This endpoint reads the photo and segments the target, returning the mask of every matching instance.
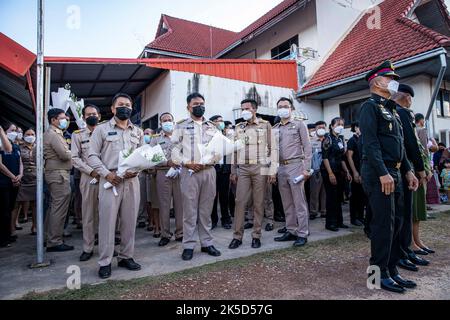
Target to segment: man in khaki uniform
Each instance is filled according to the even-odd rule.
[[[51,197],[51,203],[46,217],[47,235],[47,252],[59,252],[73,250],[75,247],[64,244],[63,239],[64,225],[69,207],[71,194],[70,181],[70,171],[72,167],[71,158],[71,152],[67,143],[63,135],[63,130],[67,129],[69,125],[69,121],[63,110],[55,108],[48,110],[48,120],[50,125],[43,137],[45,166],[45,178]]]
[[[311,141],[312,151],[313,157],[312,155],[311,168],[315,171],[310,178],[310,219],[313,220],[318,216],[319,210],[323,219],[325,217],[326,207],[326,198],[325,189],[321,173],[320,168],[322,161],[322,146],[322,142],[327,131],[326,126],[326,122],[322,121],[315,122],[315,129],[316,135]]]
[[[220,157],[216,157],[211,163],[201,164],[201,154],[198,145],[208,143],[218,131],[215,125],[210,121],[206,120],[203,116],[205,112],[204,97],[198,93],[192,93],[187,98],[187,108],[190,114],[190,117],[177,123],[172,136],[172,141],[174,144],[172,151],[172,160],[175,165],[182,166],[180,185],[183,191],[182,195],[183,211],[183,249],[182,260],[191,260],[196,243],[197,234],[199,235],[201,246],[201,251],[213,256],[220,256],[221,254],[213,245],[213,238],[210,232],[211,226],[211,215],[214,198],[216,194],[216,173],[214,167],[215,162],[220,161]]]
[[[252,248],[259,248],[261,245],[261,229],[264,213],[264,201],[267,183],[275,183],[275,173],[270,159],[272,142],[271,127],[269,122],[256,117],[257,103],[255,100],[247,99],[241,102],[242,115],[244,122],[236,125],[236,140],[240,140],[244,143],[245,147],[239,150],[235,155],[235,162],[232,166],[232,173],[230,179],[233,183],[237,183],[235,216],[234,233],[234,238],[228,248],[235,249],[241,245],[244,232],[245,212],[246,207],[249,203],[252,196],[253,202],[254,226],[252,236]]]
[[[114,115],[112,119],[99,125],[91,136],[88,163],[100,175],[99,190],[99,276],[104,279],[111,277],[111,261],[113,257],[115,240],[116,220],[120,217],[120,226],[121,242],[118,257],[118,266],[134,271],[140,270],[141,266],[133,260],[136,224],[140,198],[140,188],[137,173],[126,172],[123,177],[119,177],[116,172],[118,167],[119,152],[124,150],[133,151],[143,144],[143,133],[141,129],[133,125],[130,120],[132,109],[132,99],[127,94],[119,93],[113,98],[111,110]],[[113,188],[106,189],[102,186],[109,181],[116,189],[118,195],[114,195]]]
[[[272,184],[266,184],[266,189],[264,199],[264,216],[266,219],[267,223],[265,226],[265,231],[272,231],[274,228],[273,220],[274,222],[274,207],[272,195]],[[244,229],[249,229],[253,228],[254,213],[253,212],[253,201],[254,200],[250,199],[250,203],[248,205],[248,210],[245,218],[246,224],[244,225]]]
[[[175,212],[175,223],[176,227],[175,232],[175,241],[183,241],[183,211],[179,176],[171,177],[167,177],[166,175],[171,167],[176,168],[178,167],[171,161],[171,156],[173,145],[171,139],[174,128],[174,120],[172,114],[168,113],[163,113],[160,117],[162,132],[158,135],[152,138],[150,145],[155,146],[159,144],[163,150],[168,161],[156,167],[156,178],[157,192],[159,203],[159,211],[162,235],[158,245],[163,246],[167,245],[170,241],[172,234],[170,231],[170,213],[172,198]]]
[[[308,223],[309,218],[308,209],[304,187],[304,181],[309,178],[310,174],[312,151],[307,127],[302,120],[293,118],[292,114],[293,106],[292,100],[288,98],[282,98],[277,102],[278,114],[281,119],[279,123],[274,126],[274,131],[275,135],[279,140],[279,159],[278,180],[279,188],[286,217],[286,233],[280,237],[275,238],[275,241],[295,241],[293,246],[302,246],[306,244],[309,232]],[[298,183],[294,183],[292,180],[302,175],[306,179]]]
[[[73,166],[81,172],[80,189],[82,200],[82,209],[83,243],[83,251],[80,257],[80,261],[87,261],[92,257],[95,241],[95,235],[98,231],[98,200],[100,175],[93,169],[87,163],[89,151],[90,139],[100,119],[100,111],[97,106],[88,104],[83,109],[83,118],[87,124],[86,128],[76,131],[72,134],[71,145],[71,149]],[[97,183],[91,183],[92,179],[97,179]]]

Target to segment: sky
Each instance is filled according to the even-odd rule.
[[[153,40],[162,13],[234,31],[240,31],[282,1],[280,0],[167,0],[163,1],[151,0],[45,0],[45,40],[44,55],[49,56],[108,57],[125,58],[136,58],[147,44]],[[30,50],[36,53],[36,13],[37,9],[36,0],[0,0],[0,31]],[[450,8],[450,0],[445,0],[446,4]]]

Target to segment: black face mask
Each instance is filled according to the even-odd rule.
[[[198,106],[194,106],[192,109],[192,114],[196,117],[200,118],[201,116],[202,118],[205,112],[205,107],[204,105],[200,105]]]
[[[91,116],[87,118],[86,117],[86,121],[87,125],[92,126],[96,126],[98,124],[99,120],[97,116]]]
[[[131,117],[132,109],[125,107],[120,107],[116,108],[116,116],[119,120],[123,120],[121,121],[127,120]]]

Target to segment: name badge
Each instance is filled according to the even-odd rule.
[[[344,146],[341,141],[340,143],[339,141],[338,145],[341,150],[342,148],[343,150]]]
[[[85,141],[81,141],[81,144],[89,143],[91,141],[89,140],[83,140]]]
[[[117,132],[113,131],[115,132],[108,132],[108,136],[112,136],[117,135]]]

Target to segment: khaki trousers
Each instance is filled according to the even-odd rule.
[[[80,189],[82,200],[82,214],[83,236],[83,252],[89,253],[93,251],[95,242],[95,234],[98,233],[98,207],[99,183],[91,186],[90,181],[94,178],[84,173],[82,173],[80,181]]]
[[[310,179],[310,211],[311,215],[317,215],[319,212],[319,206],[321,214],[326,212],[326,197],[325,188],[320,170],[319,172],[314,172]]]

